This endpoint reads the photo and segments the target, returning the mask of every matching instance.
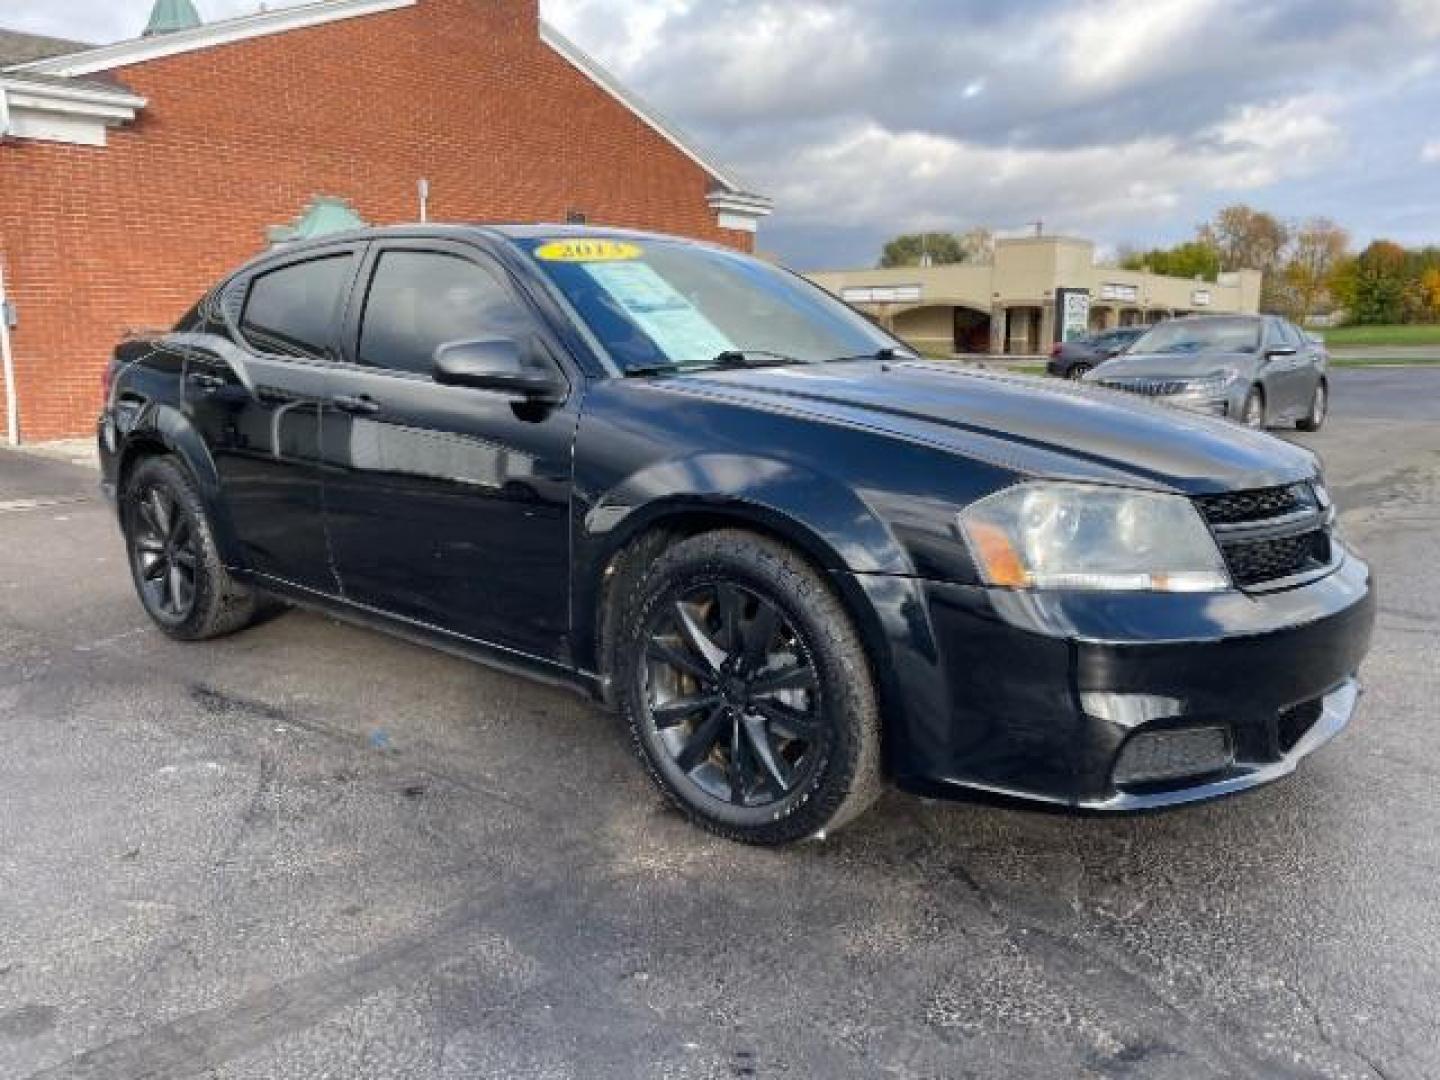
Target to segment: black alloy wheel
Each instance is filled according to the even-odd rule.
[[[136,579],[140,584],[146,606],[160,617],[167,620],[182,621],[191,614],[195,603],[199,553],[194,527],[177,501],[163,486],[149,486],[137,495],[133,511],[135,521],[132,549]]]
[[[824,752],[825,730],[820,718],[819,682],[805,644],[775,604],[736,584],[720,583],[701,586],[676,599],[653,620],[647,638],[645,716],[679,772],[703,794],[739,807],[760,807],[783,800],[807,780]]]
[[[879,704],[868,657],[848,611],[821,572],[785,544],[738,528],[704,533],[672,544],[630,583],[620,604],[619,685],[634,744],[660,791],[694,823],[724,837],[746,843],[778,845],[828,833],[858,818],[882,792]]]
[[[255,591],[230,575],[220,557],[205,506],[188,472],[175,458],[156,456],[141,460],[126,479],[122,501],[122,522],[133,579],[146,612],[169,637],[192,642],[217,637],[238,630],[253,621],[257,604]]]
[[[1087,373],[1093,368],[1091,364],[1083,362],[1079,362],[1072,366],[1068,376],[1071,379],[1077,381],[1082,380]]]

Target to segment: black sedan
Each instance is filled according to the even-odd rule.
[[[424,227],[361,231],[273,251],[225,278],[170,333],[124,342],[111,365],[99,432],[105,489],[115,498],[139,601],[162,631],[185,642],[216,638],[248,626],[266,597],[308,606],[576,688],[624,711],[638,753],[659,788],[697,824],[744,842],[784,843],[836,828],[860,815],[889,779],[912,791],[999,793],[1050,805],[1108,811],[1166,806],[1226,794],[1282,776],[1350,720],[1375,608],[1368,567],[1343,542],[1314,456],[1270,437],[1104,390],[927,364],[838,301],[791,274],[732,251],[659,236],[570,227]]]
[[[1079,379],[1101,363],[1124,352],[1147,331],[1146,325],[1114,328],[1053,346],[1047,365],[1047,371],[1050,375],[1064,378]]]

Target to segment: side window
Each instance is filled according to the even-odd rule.
[[[256,277],[251,284],[240,321],[241,333],[257,349],[274,354],[323,359],[331,357],[337,317],[343,292],[350,279],[352,256],[346,253],[288,265]]]
[[[429,375],[435,348],[447,342],[493,337],[522,337],[533,327],[528,314],[492,273],[461,257],[438,252],[395,250],[380,254],[369,289],[361,324],[358,359],[364,365]]]

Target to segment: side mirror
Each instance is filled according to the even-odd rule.
[[[534,401],[556,401],[564,394],[565,384],[558,372],[545,361],[534,358],[520,342],[508,337],[450,342],[440,345],[433,356],[433,378],[437,383],[494,391]]]

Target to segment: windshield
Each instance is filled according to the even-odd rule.
[[[554,241],[524,240],[519,243],[566,298],[622,371],[695,370],[738,362],[755,364],[811,363],[874,355],[886,349],[909,351],[847,305],[798,277],[748,256],[676,241],[572,238]]]
[[[1218,318],[1162,323],[1150,330],[1129,350],[1133,354],[1170,353],[1235,352],[1254,351],[1260,347],[1261,322],[1256,319],[1235,319]]]

